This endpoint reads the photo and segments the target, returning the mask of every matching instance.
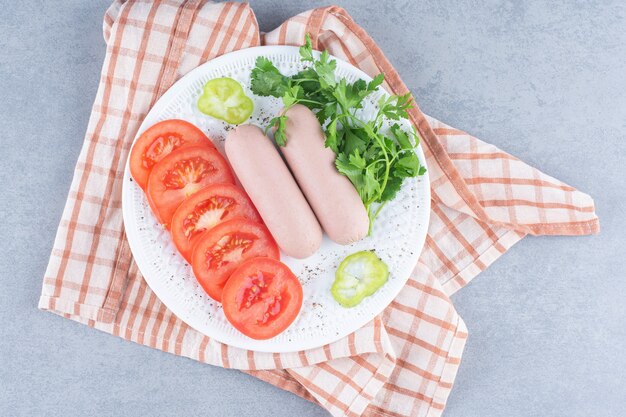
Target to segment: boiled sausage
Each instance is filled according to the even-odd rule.
[[[336,155],[331,149],[324,146],[324,135],[320,125],[314,113],[306,107],[298,104],[289,109],[286,113],[288,119],[286,123],[286,145],[281,148],[283,154],[300,187],[324,230],[331,240],[342,245],[350,244],[367,236],[369,227],[369,220],[367,212],[357,191],[349,179],[338,172],[335,166]]]
[[[236,175],[251,199],[269,230],[284,253],[295,258],[305,258],[313,254],[320,247],[322,239],[322,230],[313,212],[281,157],[271,141],[258,126],[248,125],[240,125],[229,133],[225,143],[226,154]]]

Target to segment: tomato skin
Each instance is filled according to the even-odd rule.
[[[233,271],[246,259],[260,257],[266,257],[274,259],[280,259],[280,253],[277,245],[265,225],[248,219],[238,217],[219,224],[201,235],[194,246],[191,261],[194,274],[200,284],[210,297],[220,302],[223,288]]]
[[[302,305],[303,297],[302,287],[298,279],[287,266],[279,261],[267,258],[254,258],[244,262],[233,273],[224,288],[222,296],[223,309],[227,319],[240,332],[253,339],[262,340],[271,338],[282,332],[290,326],[299,314]]]
[[[178,149],[183,146],[192,145],[202,145],[214,147],[213,143],[202,131],[192,124],[183,120],[177,119],[170,119],[155,124],[141,134],[132,147],[129,159],[129,166],[131,174],[133,178],[141,188],[145,191],[147,184],[149,175],[154,165],[174,150]]]
[[[227,162],[214,147],[204,146],[184,146],[172,152],[156,164],[149,175],[146,193],[152,209],[158,220],[167,228],[175,211],[186,198],[208,185],[218,183],[229,183],[234,184],[234,177]]]
[[[180,253],[187,261],[191,262],[193,248],[203,232],[210,229],[218,224],[236,217],[243,217],[261,223],[261,218],[250,199],[241,188],[229,183],[218,183],[206,187],[184,200],[173,215],[170,229],[174,243]]]

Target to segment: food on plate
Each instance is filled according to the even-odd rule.
[[[139,186],[145,190],[148,181],[148,177],[154,165],[174,150],[186,145],[200,145],[213,146],[211,142],[202,131],[192,124],[183,120],[175,119],[170,119],[158,123],[152,126],[142,133],[133,145],[130,155],[129,165],[132,176]]]
[[[320,247],[322,239],[322,230],[313,212],[281,157],[271,141],[260,128],[252,125],[241,125],[229,133],[225,143],[226,154],[235,173],[279,246],[286,254],[295,258],[305,258],[311,255]]]
[[[303,296],[301,284],[288,267],[280,262],[279,248],[250,199],[243,190],[234,184],[235,180],[227,162],[203,133],[194,126],[182,120],[170,120],[156,124],[144,132],[133,147],[129,163],[132,175],[145,192],[150,206],[160,222],[170,228],[173,242],[183,257],[190,262],[196,279],[209,296],[218,302],[222,301],[228,320],[239,330],[253,339],[268,339],[284,331],[296,318],[301,308]],[[303,231],[309,237],[321,236],[319,225],[276,150],[258,127],[242,127],[231,141],[231,150],[244,145],[236,136],[244,134],[244,143],[248,134],[263,136],[274,152],[273,157],[256,139],[249,149],[243,149],[246,154],[256,152],[264,159],[254,162],[238,157],[239,167],[244,170],[243,178],[250,180],[253,174],[246,174],[249,164],[255,170],[256,164],[270,163],[270,170],[262,170],[254,175],[262,178],[274,169],[294,184],[286,195],[300,203],[300,209],[309,212],[313,222],[312,232],[299,226],[300,212],[288,218],[296,222],[296,232]],[[269,193],[265,198],[273,198],[274,189],[261,182],[261,188]],[[264,180],[276,181],[274,185],[281,187],[285,185],[285,179],[268,177]],[[224,288],[232,280],[226,299],[222,299]],[[306,250],[314,250],[321,244],[313,242]]]
[[[254,94],[281,98],[286,109],[300,103],[315,112],[320,125],[324,127],[326,139],[325,145],[336,153],[335,165],[339,172],[349,178],[356,189],[368,213],[370,230],[375,219],[387,202],[394,199],[405,178],[424,174],[425,170],[415,152],[420,139],[415,129],[407,130],[392,121],[408,120],[408,111],[414,104],[410,93],[399,96],[382,96],[378,101],[378,109],[375,117],[363,118],[361,110],[377,91],[384,80],[383,74],[379,74],[370,82],[360,80],[350,83],[335,76],[336,61],[331,59],[327,51],[323,51],[318,57],[313,51],[309,35],[300,50],[301,61],[307,63],[308,67],[292,76],[284,76],[268,58],[259,57],[252,72],[251,89]],[[282,114],[270,120],[270,125],[276,128],[274,136],[277,145],[284,146],[287,142],[286,132],[288,115]]]
[[[367,212],[355,188],[347,177],[340,174],[335,167],[335,153],[329,148],[324,147],[324,133],[314,113],[303,105],[297,104],[288,109],[284,114],[288,117],[285,130],[287,142],[281,150],[296,180],[322,227],[331,240],[339,244],[346,245],[357,241],[367,236],[369,227],[369,220]]]
[[[232,78],[223,77],[208,81],[203,88],[203,92],[198,101],[198,109],[203,113],[215,118],[225,121],[230,124],[241,124],[249,118],[253,111],[254,106],[252,100],[246,96],[241,84]]]
[[[303,299],[303,293],[301,285],[297,278],[287,266],[277,260],[266,258],[253,258],[242,263],[234,272],[224,287],[222,298],[223,309],[226,317],[233,326],[248,337],[259,340],[268,339],[277,335],[287,329],[296,318],[301,308]]]
[[[266,257],[274,259],[280,259],[280,253],[277,245],[268,230],[263,224],[244,218],[235,218],[219,224],[203,233],[194,246],[191,263],[195,277],[210,297],[217,301],[221,301],[223,288],[232,273],[244,260],[257,257]]]
[[[252,72],[250,88],[254,94],[282,99],[283,110],[267,122],[266,130],[246,123],[254,111],[254,104],[239,81],[224,77],[206,82],[192,109],[237,126],[233,129],[224,123],[219,124],[229,131],[224,147],[230,166],[204,134],[192,125],[179,119],[162,122],[145,131],[132,149],[129,165],[134,179],[143,189],[158,220],[170,230],[174,244],[190,265],[199,284],[212,299],[221,303],[227,319],[237,329],[252,339],[263,340],[274,337],[292,325],[303,305],[303,291],[301,283],[288,266],[280,262],[280,249],[288,256],[301,259],[313,255],[322,245],[322,227],[333,242],[346,245],[360,240],[372,232],[372,225],[386,203],[396,197],[405,180],[426,173],[417,155],[419,139],[416,129],[409,126],[409,114],[414,103],[411,95],[389,96],[382,91],[383,75],[379,74],[368,82],[363,80],[349,81],[336,75],[337,61],[326,52],[314,52],[308,35],[300,50],[301,72],[284,76],[268,58],[259,57]],[[362,301],[380,290],[389,279],[389,268],[373,250],[354,253],[346,257],[337,268],[330,292],[338,304],[346,308],[370,306]],[[276,145],[265,135],[271,129]],[[235,173],[242,187],[235,185]]]
[[[373,294],[386,283],[389,275],[388,267],[383,261],[379,259],[375,253],[371,251],[361,251],[346,257],[340,264],[336,272],[336,277],[331,289],[331,293],[334,299],[341,305],[349,308],[358,305],[364,298]]]
[[[185,199],[173,215],[170,228],[174,244],[183,257],[190,263],[193,247],[204,231],[208,230],[220,223],[236,217],[243,217],[261,223],[261,218],[248,197],[242,189],[230,183],[218,183],[206,187]]]
[[[168,228],[171,219],[175,211],[186,198],[208,185],[218,183],[234,183],[234,178],[226,161],[213,145],[204,145],[200,146],[185,146],[174,151],[155,164],[149,176],[146,192],[152,209],[158,220]]]

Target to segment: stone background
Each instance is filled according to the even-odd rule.
[[[424,112],[496,145],[594,197],[602,226],[601,235],[581,238],[527,237],[452,299],[471,332],[463,360],[445,417],[534,416],[624,416],[626,412],[626,206],[626,6],[622,0],[604,1],[372,1],[339,1],[381,46],[413,92]],[[1,1],[0,6],[0,359],[0,415],[5,416],[328,416],[321,408],[239,372],[209,366],[134,344],[36,309],[41,282],[83,138],[105,50],[100,23],[108,1],[22,2]],[[271,30],[287,17],[327,2],[252,0],[262,30]]]

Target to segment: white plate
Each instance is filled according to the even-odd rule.
[[[233,328],[225,318],[220,304],[207,296],[197,282],[190,267],[177,252],[168,233],[156,220],[141,189],[131,178],[127,164],[124,175],[123,198],[123,214],[127,236],[135,261],[148,284],[165,305],[182,320],[195,329],[221,342],[240,348],[265,352],[288,352],[314,348],[333,342],[353,332],[373,319],[394,299],[406,282],[416,263],[423,246],[429,221],[430,193],[428,174],[418,178],[406,180],[396,199],[386,205],[377,219],[371,236],[352,245],[342,246],[333,243],[325,237],[321,249],[313,256],[304,260],[293,259],[282,254],[282,259],[299,278],[303,286],[304,298],[302,309],[296,321],[285,331],[272,339],[261,341],[250,339]],[[255,110],[248,122],[264,127],[282,106],[279,98],[254,96],[249,89],[250,74],[257,57],[262,55],[271,59],[284,74],[292,74],[304,68],[300,61],[297,47],[270,46],[246,49],[224,55],[196,68],[172,86],[159,100],[146,117],[139,130],[138,135],[152,125],[162,120],[174,118],[184,119],[196,125],[215,141],[218,149],[223,150],[223,143],[230,125],[198,112],[196,103],[204,84],[211,79],[224,76],[236,79],[243,85],[246,92],[254,100]],[[338,264],[348,255],[361,250],[373,250],[389,266],[390,274],[388,282],[373,295],[354,308],[345,309],[333,300],[330,290]],[[370,77],[350,64],[337,59],[337,76],[353,81],[359,78],[369,81]],[[364,116],[374,114],[378,98],[385,93],[381,92],[373,96],[362,111]],[[416,150],[422,164],[426,163],[421,147]]]

